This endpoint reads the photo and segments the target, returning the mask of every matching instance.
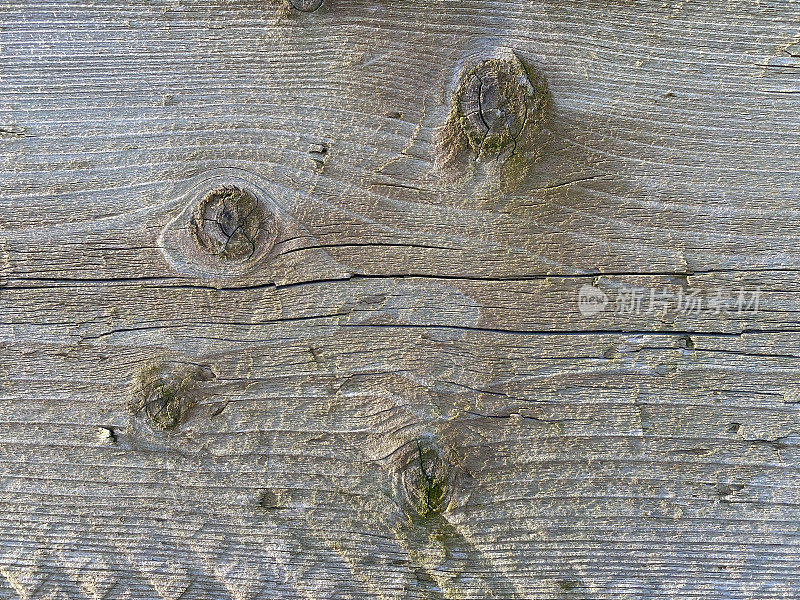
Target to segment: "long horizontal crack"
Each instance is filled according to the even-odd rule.
[[[683,271],[591,271],[572,273],[536,273],[528,275],[514,275],[499,277],[463,275],[449,275],[424,273],[380,274],[354,274],[344,277],[319,279],[285,284],[267,283],[241,286],[229,285],[216,286],[201,284],[187,283],[188,278],[176,276],[142,276],[102,278],[54,277],[9,277],[3,287],[19,289],[34,289],[45,288],[49,286],[35,286],[24,287],[19,283],[38,282],[65,285],[148,283],[168,283],[162,287],[176,288],[209,289],[219,291],[243,291],[252,289],[275,288],[285,289],[298,286],[319,285],[332,283],[377,280],[401,280],[412,279],[427,280],[493,282],[515,282],[538,281],[549,279],[591,279],[599,277],[677,277],[681,278],[722,273],[800,273],[800,266],[796,269],[783,268],[714,269]],[[181,282],[169,286],[170,281]]]

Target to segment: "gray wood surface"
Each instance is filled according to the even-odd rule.
[[[0,18],[0,598],[43,599],[604,599],[771,599],[800,597],[800,136],[800,3],[795,0],[339,0],[279,2],[264,0],[2,0]],[[534,83],[535,124],[512,160],[475,160],[474,137],[448,135],[447,124],[475,127],[509,98],[457,96],[481,87],[467,78],[482,61],[519,59]],[[198,208],[204,196],[223,186],[237,186],[259,201],[242,230],[256,236],[251,256],[216,256],[198,246],[196,223],[218,222]],[[578,310],[583,288],[611,301],[594,316]],[[758,295],[758,307],[732,305],[739,292]],[[462,160],[451,161],[457,137]]]

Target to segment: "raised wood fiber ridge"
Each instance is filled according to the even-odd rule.
[[[795,0],[69,0],[0,0],[0,599],[92,600],[591,599],[780,599],[800,597],[800,2]]]

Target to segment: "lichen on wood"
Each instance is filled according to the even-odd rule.
[[[539,157],[540,151],[535,140],[542,130],[550,102],[546,82],[543,75],[532,65],[526,65],[517,54],[509,52],[505,56],[486,59],[462,72],[452,98],[452,103],[448,119],[437,135],[436,142],[439,165],[446,171],[460,171],[468,162],[487,163],[499,168],[505,179],[518,180]]]
[[[413,519],[427,519],[434,515],[444,512],[447,508],[454,483],[453,469],[443,453],[432,439],[424,437],[407,445],[402,459],[398,467],[396,488],[400,503]]]
[[[216,377],[209,367],[195,364],[172,361],[163,361],[144,368],[135,379],[132,396],[129,406],[134,414],[144,413],[155,427],[162,430],[173,429],[186,420],[188,414],[199,400],[198,388],[200,383],[212,380]]]

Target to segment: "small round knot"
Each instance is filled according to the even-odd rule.
[[[463,76],[459,96],[459,109],[463,126],[469,145],[479,157],[494,156],[502,157],[515,151],[517,143],[526,127],[539,128],[546,99],[543,80],[531,77],[528,71],[519,59],[495,59],[482,62]]]
[[[145,368],[138,376],[133,389],[133,397],[130,404],[131,410],[135,415],[143,411],[156,427],[164,430],[173,429],[185,420],[189,412],[197,403],[199,398],[197,392],[198,383],[214,379],[215,375],[208,367],[186,363],[167,361]]]
[[[525,64],[514,52],[501,57],[484,60],[461,73],[454,95],[448,120],[437,136],[439,162],[446,166],[457,166],[469,158],[479,161],[492,161],[509,167],[512,156],[520,167],[533,163],[540,154],[539,143],[549,104],[549,96],[544,76],[533,67]]]
[[[294,8],[299,11],[306,12],[313,12],[320,8],[323,3],[323,0],[288,0],[289,4]]]
[[[200,202],[191,218],[191,229],[197,244],[207,253],[231,260],[247,260],[255,254],[264,232],[269,232],[274,238],[274,222],[264,210],[258,199],[248,191],[235,186],[224,186],[210,191]]]
[[[402,503],[409,512],[418,517],[426,518],[445,511],[449,503],[453,485],[453,470],[440,450],[432,440],[420,439],[408,446],[399,466],[395,482],[396,491],[401,497]]]

